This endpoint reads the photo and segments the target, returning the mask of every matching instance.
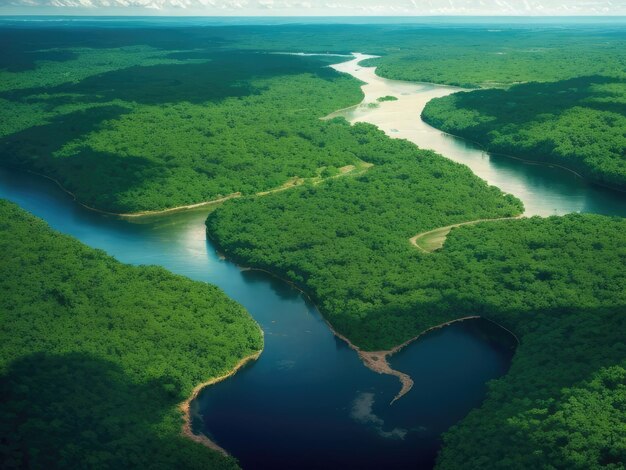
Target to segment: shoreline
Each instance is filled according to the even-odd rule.
[[[14,171],[23,171],[49,180],[56,184],[62,191],[72,197],[73,201],[85,208],[94,212],[123,219],[128,219],[167,215],[174,213],[183,212],[209,206],[220,204],[231,199],[246,197],[262,197],[270,194],[287,190],[300,186],[310,181],[315,185],[319,184],[327,180],[348,176],[358,176],[367,171],[374,165],[368,162],[358,160],[354,164],[350,164],[340,168],[340,173],[326,178],[314,177],[305,178],[293,177],[280,186],[245,196],[240,191],[211,200],[159,210],[151,210],[128,213],[116,213],[92,207],[85,204],[72,192],[64,187],[62,183],[53,177],[29,169],[9,168]]]
[[[63,186],[58,180],[50,176],[28,169],[22,171],[47,179],[55,183],[62,191],[71,196],[76,203],[89,210],[105,215],[113,216],[121,218],[129,218],[155,216],[190,210],[202,207],[221,203],[234,198],[242,197],[241,192],[232,193],[228,195],[212,200],[160,210],[142,211],[131,213],[118,213],[107,211],[89,206],[81,202],[76,195]],[[19,171],[20,169],[14,169]]]
[[[182,410],[184,422],[181,431],[182,435],[195,442],[220,453],[225,456],[231,455],[227,451],[204,434],[195,434],[192,430],[192,421],[190,407],[192,401],[196,399],[199,393],[206,388],[222,381],[236,374],[242,368],[248,364],[257,360],[262,353],[263,348],[239,360],[229,372],[223,375],[213,378],[194,387],[190,396],[184,402],[179,405],[179,409]],[[264,336],[264,331],[259,327],[262,336]]]
[[[519,161],[531,165],[543,166],[560,169],[565,171],[571,173],[582,180],[587,184],[622,193],[626,193],[626,188],[603,183],[587,177],[568,167],[560,164],[547,161],[531,160],[521,157],[489,150],[484,144],[466,137],[448,132],[436,127],[423,118],[422,114],[419,115],[422,122],[433,129],[443,134],[469,143],[475,146],[479,150],[492,156],[502,157]]]
[[[471,139],[445,131],[434,126],[423,118],[423,111],[419,117],[422,122],[433,129],[446,135],[472,144],[482,151],[497,157],[503,157],[516,160],[528,164],[538,165],[556,168],[572,173],[586,183],[622,193],[626,193],[626,187],[615,186],[610,184],[603,183],[581,174],[571,168],[561,164],[545,161],[529,160],[525,158],[503,153],[488,150],[484,144]],[[357,63],[358,66],[366,68],[374,68],[373,73],[380,79],[409,84],[420,85],[428,85],[442,88],[453,89],[454,93],[465,92],[469,93],[480,90],[499,89],[498,87],[493,87],[480,85],[476,88],[467,88],[455,85],[442,84],[431,82],[399,80],[387,78],[377,73],[378,66],[361,65],[362,61],[379,58],[383,56],[370,56],[366,54],[352,52],[353,57],[358,58],[356,54],[368,56],[362,58]],[[322,119],[331,119],[337,117],[342,117],[335,115],[349,110],[355,109],[364,104],[364,100],[357,105],[335,111]],[[523,82],[517,82],[507,86],[516,85]],[[445,158],[447,156],[439,154]],[[339,65],[343,63],[333,65]]]
[[[401,389],[391,401],[390,405],[405,395],[412,389],[414,382],[411,377],[407,374],[392,368],[388,362],[388,358],[395,354],[421,337],[435,330],[460,322],[473,319],[482,319],[494,324],[509,334],[520,344],[519,338],[510,330],[490,319],[479,315],[470,315],[446,321],[423,330],[419,334],[388,350],[366,351],[356,345],[344,335],[338,332],[324,315],[310,294],[300,286],[294,282],[266,269],[242,265],[235,258],[223,256],[244,271],[255,271],[264,273],[291,286],[298,291],[311,303],[325,323],[332,334],[347,344],[357,355],[365,367],[379,374],[391,375],[399,378]],[[224,254],[223,249],[216,240],[212,237],[207,229],[207,238],[213,243],[217,253]]]

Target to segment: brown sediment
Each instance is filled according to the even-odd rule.
[[[398,377],[401,383],[401,389],[389,404],[392,404],[411,390],[414,384],[413,380],[409,375],[396,370],[391,367],[388,362],[388,358],[424,335],[435,330],[463,321],[482,318],[477,315],[472,315],[450,320],[426,329],[416,336],[408,340],[403,343],[388,350],[370,351],[364,351],[354,344],[347,338],[333,329],[329,323],[329,327],[334,334],[346,342],[351,348],[355,350],[365,366],[371,370],[380,374],[392,375]],[[509,333],[511,331],[504,329]]]
[[[428,231],[419,233],[411,238],[410,239],[411,244],[426,253],[430,253],[435,250],[442,247],[450,231],[454,228],[466,225],[471,225],[483,222],[489,222],[505,220],[514,220],[524,218],[523,214],[512,217],[507,217],[488,219],[481,219],[453,224],[448,226],[441,227]],[[442,232],[443,236],[443,241],[440,246],[438,246],[431,250],[424,248],[417,243],[419,240],[436,232]]]
[[[181,404],[180,408],[183,413],[184,421],[182,428],[182,434],[193,441],[221,453],[226,456],[229,455],[227,451],[203,434],[194,434],[191,427],[191,421],[190,404],[204,388],[222,381],[234,375],[237,371],[250,362],[257,360],[262,352],[262,349],[254,353],[241,359],[229,372],[221,376],[212,379],[199,385],[194,388],[190,397]],[[260,334],[264,335],[262,329]]]

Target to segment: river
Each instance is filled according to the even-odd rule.
[[[90,211],[77,204],[51,181],[29,174],[0,170],[0,197],[9,199],[48,222],[53,228],[73,236],[92,247],[103,249],[123,262],[133,264],[156,264],[193,279],[216,284],[251,313],[265,331],[265,348],[260,358],[231,378],[204,390],[193,403],[194,431],[205,433],[239,459],[243,468],[430,468],[433,464],[442,433],[483,401],[487,381],[505,374],[513,353],[512,338],[483,320],[463,322],[429,333],[390,359],[391,366],[409,374],[416,381],[413,390],[392,406],[388,405],[400,388],[396,378],[377,374],[364,367],[353,350],[332,334],[318,312],[298,291],[268,275],[243,269],[220,257],[206,237],[204,225],[207,208],[128,222]],[[575,210],[624,215],[624,200],[612,192],[594,188],[558,172],[512,160],[497,163],[484,154],[478,156],[491,175],[478,174],[494,184],[502,177],[505,183],[514,181],[520,191],[511,186],[502,186],[525,201],[528,213],[563,213]],[[353,59],[342,66],[369,73],[376,79],[377,95],[398,95],[399,101],[382,103],[377,109],[364,105],[348,111],[350,119],[381,120],[381,127],[396,137],[413,132],[411,140],[428,149],[427,142],[447,142],[461,158],[477,158],[476,149],[430,128],[425,132],[412,130],[419,119],[419,111],[383,118],[407,99],[423,100],[450,91],[447,87],[409,84],[376,78],[371,68],[360,68]],[[551,195],[542,200],[534,194],[542,187]],[[577,190],[574,203],[569,189],[558,196],[563,187]],[[419,135],[428,136],[428,141],[419,141]],[[366,105],[373,95],[366,93]]]
[[[525,206],[525,215],[534,216],[562,215],[575,212],[585,212],[612,215],[626,216],[626,197],[621,193],[590,184],[571,172],[558,167],[527,162],[485,152],[478,146],[463,139],[446,134],[428,125],[420,119],[421,111],[431,99],[462,91],[461,88],[424,83],[416,83],[385,79],[375,75],[376,68],[360,66],[359,62],[376,56],[354,53],[355,59],[332,66],[336,71],[349,74],[367,84],[362,87],[365,97],[363,102],[357,106],[333,113],[330,117],[343,116],[350,122],[367,122],[375,125],[391,137],[406,139],[425,149],[431,149],[452,160],[467,165],[476,175],[505,192],[512,194],[522,200]],[[394,95],[398,101],[377,102],[377,98]]]

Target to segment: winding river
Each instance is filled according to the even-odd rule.
[[[505,374],[513,353],[513,339],[484,320],[462,322],[428,334],[390,359],[391,366],[409,374],[416,381],[413,390],[392,406],[388,405],[400,387],[395,377],[376,374],[363,366],[355,353],[345,343],[333,336],[317,311],[297,290],[263,273],[243,270],[218,256],[205,234],[206,208],[156,217],[146,217],[130,222],[92,212],[77,204],[53,183],[32,175],[0,170],[0,197],[14,201],[60,231],[72,235],[88,245],[105,250],[122,262],[134,264],[158,264],[176,273],[217,285],[251,313],[265,331],[265,350],[259,359],[231,378],[204,390],[192,404],[195,431],[205,433],[239,459],[244,468],[431,468],[440,442],[440,434],[482,402],[487,381]],[[444,135],[419,121],[419,106],[431,98],[452,92],[451,88],[379,79],[372,68],[358,66],[359,57],[334,67],[367,82],[364,105],[340,112],[351,121],[363,120],[374,123],[393,136],[407,138],[425,148],[434,148],[450,158],[468,164],[479,176],[524,200],[528,214],[561,214],[574,211],[626,215],[626,199],[622,195],[591,186],[561,170],[492,157],[458,139]],[[400,100],[371,107],[367,104],[384,95],[396,95]]]

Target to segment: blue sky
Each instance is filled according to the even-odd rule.
[[[36,13],[44,11],[71,14],[75,12],[89,13],[126,14],[131,12],[137,14],[162,14],[183,15],[187,14],[213,16],[229,15],[248,16],[303,16],[316,15],[331,16],[354,15],[380,16],[391,15],[397,16],[462,15],[518,15],[522,16],[579,15],[626,15],[626,0],[595,0],[573,1],[550,0],[316,0],[58,0],[0,0],[0,12],[25,13]]]

